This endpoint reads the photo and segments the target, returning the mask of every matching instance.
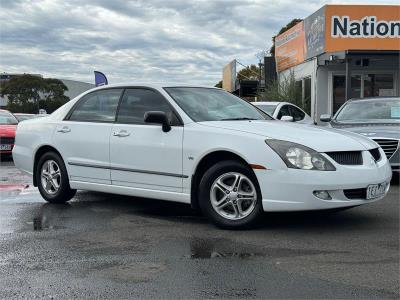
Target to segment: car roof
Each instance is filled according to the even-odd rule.
[[[221,89],[211,86],[207,86],[192,84],[176,84],[170,83],[172,84],[164,83],[136,83],[125,82],[121,83],[104,85],[90,89],[93,90],[123,87],[146,87],[150,88],[159,89],[174,87],[187,87],[198,88],[202,88]]]
[[[392,96],[390,97],[372,97],[356,98],[352,98],[347,101],[350,102],[354,102],[369,101],[373,101],[390,100],[400,100],[400,97],[396,96]]]
[[[255,105],[259,104],[264,105],[269,105],[273,106],[271,105],[286,104],[291,104],[287,102],[279,102],[263,101],[258,101],[256,102],[250,102]]]

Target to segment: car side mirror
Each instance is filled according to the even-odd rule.
[[[290,122],[294,122],[294,118],[291,116],[282,116],[280,120],[283,121]]]
[[[152,123],[161,124],[162,126],[162,130],[165,132],[169,132],[171,129],[171,127],[167,116],[165,112],[159,111],[149,111],[144,114],[144,122],[147,123]]]
[[[322,114],[320,117],[320,121],[323,122],[330,122],[332,118],[331,119],[331,115],[327,114]]]

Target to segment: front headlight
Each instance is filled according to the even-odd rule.
[[[266,144],[272,148],[282,159],[289,168],[308,170],[331,171],[335,171],[336,169],[326,158],[319,153],[312,149],[302,145],[286,141],[271,139],[265,140]]]

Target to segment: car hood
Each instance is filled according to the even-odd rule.
[[[15,137],[15,133],[16,131],[17,125],[0,125],[0,137]]]
[[[333,128],[341,129],[352,132],[357,133],[362,135],[373,139],[376,138],[389,138],[400,139],[400,124],[361,124],[353,125],[345,124],[347,125],[332,124]]]
[[[198,124],[248,133],[270,138],[288,141],[304,145],[320,152],[339,151],[359,151],[376,148],[377,144],[369,139],[360,135],[346,131],[309,125],[277,121],[255,121],[218,121],[202,122]]]

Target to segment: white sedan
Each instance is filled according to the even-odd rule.
[[[383,151],[375,142],[353,133],[322,128],[303,126],[276,121],[245,101],[223,90],[214,88],[146,85],[111,85],[92,89],[72,100],[47,117],[25,121],[18,125],[13,155],[17,168],[33,175],[33,184],[38,187],[43,198],[52,203],[63,203],[71,199],[77,190],[88,190],[181,202],[190,204],[195,208],[199,208],[216,224],[225,228],[237,228],[252,225],[263,215],[263,211],[296,211],[350,207],[369,203],[382,199],[388,191],[391,177],[391,168]]]
[[[260,101],[258,102],[252,102],[252,104],[270,115],[275,119],[287,121],[295,122],[303,124],[313,125],[314,123],[311,117],[299,107],[293,104],[286,102],[268,102]]]

